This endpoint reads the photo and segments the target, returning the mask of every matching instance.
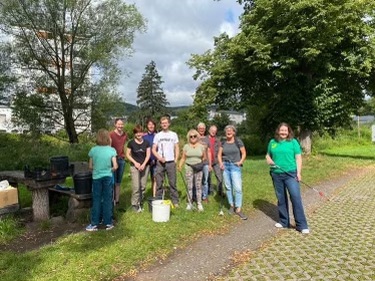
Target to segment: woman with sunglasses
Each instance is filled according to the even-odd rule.
[[[185,162],[185,176],[187,184],[188,194],[188,204],[185,210],[192,210],[193,207],[191,199],[193,198],[193,188],[195,185],[196,191],[196,195],[197,205],[198,211],[203,211],[202,200],[202,177],[203,173],[202,170],[198,171],[194,171],[190,165],[194,165],[202,162],[207,159],[206,148],[199,142],[198,133],[195,129],[190,129],[187,135],[187,143],[184,145],[180,162],[179,163],[179,170],[181,171]]]

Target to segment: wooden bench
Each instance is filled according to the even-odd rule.
[[[24,184],[32,193],[32,204],[33,218],[35,221],[39,221],[48,220],[50,215],[49,208],[49,194],[48,189],[57,185],[65,182],[65,177],[57,178],[53,178],[46,180],[38,180],[30,178],[25,178],[24,171],[4,171],[0,173],[0,180],[7,180],[15,185],[15,187],[18,187],[18,184]]]

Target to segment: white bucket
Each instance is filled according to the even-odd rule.
[[[152,202],[152,218],[154,222],[165,222],[169,221],[170,215],[170,204],[166,204],[165,205],[164,200],[155,200],[153,201]]]

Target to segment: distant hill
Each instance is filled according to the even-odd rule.
[[[126,115],[128,115],[137,111],[138,109],[139,108],[135,105],[131,104],[125,102],[124,105]],[[171,115],[176,115],[179,111],[184,110],[190,107],[188,106],[179,106],[175,107],[167,107],[167,108]]]

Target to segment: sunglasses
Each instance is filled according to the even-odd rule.
[[[197,135],[190,135],[190,138],[197,138]]]

